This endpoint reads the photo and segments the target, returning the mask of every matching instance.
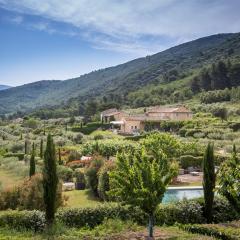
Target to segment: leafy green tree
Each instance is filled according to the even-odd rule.
[[[212,114],[216,117],[219,117],[223,122],[223,120],[227,120],[228,116],[228,113],[226,108],[216,108],[212,110]]]
[[[35,175],[36,168],[35,159],[35,146],[33,142],[31,155],[30,162],[30,166],[29,175],[31,178],[34,174]]]
[[[211,223],[212,221],[212,213],[214,197],[214,193],[216,177],[215,171],[214,158],[214,148],[213,144],[209,143],[208,144],[204,155],[203,162],[203,184],[204,196],[205,206],[204,211],[204,215],[206,218],[208,223]]]
[[[147,150],[149,154],[157,155],[159,150],[160,148],[166,156],[166,157],[171,159],[175,157],[179,156],[181,149],[181,145],[179,141],[176,138],[169,134],[156,132],[147,136],[146,138],[141,141],[141,143]]]
[[[237,212],[240,212],[240,160],[237,156],[236,146],[234,144],[233,148],[233,152],[231,158],[230,158],[224,162],[222,164],[220,168],[218,178],[219,176],[219,193],[228,199],[229,203],[235,208]]]
[[[154,216],[158,205],[162,200],[167,187],[173,178],[173,177],[177,175],[177,164],[169,160],[160,148],[154,156],[150,156],[143,147],[142,149],[134,152],[127,152],[117,153],[116,169],[110,173],[110,188],[109,195],[114,198],[125,203],[140,207],[143,211],[147,213],[149,217],[149,236],[153,237]]]
[[[56,161],[56,156],[55,147],[52,136],[49,134],[47,138],[47,142],[46,149],[44,155],[44,159],[43,178],[44,198],[46,216],[46,220],[49,226],[53,224],[55,216],[56,208],[56,197],[58,182],[57,170]]]

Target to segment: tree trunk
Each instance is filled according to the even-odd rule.
[[[152,214],[150,215],[149,216],[149,237],[153,237],[153,232],[154,222],[154,218]]]

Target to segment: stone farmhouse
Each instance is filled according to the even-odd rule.
[[[168,121],[172,120],[175,121],[181,121],[188,120],[192,119],[193,114],[190,110],[183,106],[175,107],[166,107],[157,106],[148,108],[144,114],[131,114],[115,109],[109,109],[101,113],[101,120],[104,122],[111,123],[114,129],[118,129],[119,133],[128,134],[135,134],[145,130],[150,123],[153,129],[159,129],[159,123],[162,121]]]

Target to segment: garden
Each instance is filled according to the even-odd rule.
[[[84,124],[81,118],[68,118],[44,120],[27,117],[18,122],[4,120],[0,121],[0,225],[1,230],[0,239],[44,239],[48,238],[65,239],[143,239],[148,235],[160,239],[238,239],[240,235],[239,230],[240,209],[239,162],[240,138],[237,117],[232,117],[226,121],[212,114],[202,112],[194,115],[193,120],[179,123],[170,121],[160,123],[160,132],[152,131],[143,133],[136,137],[129,137],[117,135],[108,130],[109,126],[98,123]],[[203,196],[196,199],[184,199],[167,203],[161,203],[168,186],[188,186],[203,186]],[[179,181],[180,177],[190,175],[195,172],[202,176],[192,181]]]

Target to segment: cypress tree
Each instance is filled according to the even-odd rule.
[[[32,151],[30,161],[30,167],[29,174],[30,178],[31,176],[35,175],[35,168],[36,170],[35,161],[35,147],[34,142],[32,146]]]
[[[210,143],[209,142],[205,152],[203,160],[203,182],[204,198],[205,202],[204,215],[206,218],[208,223],[211,223],[212,221],[212,213],[214,197],[214,192],[216,177],[215,173],[214,156],[213,144]]]
[[[62,149],[58,148],[58,159],[59,165],[62,165],[63,163],[61,157],[61,150]]]
[[[48,226],[52,225],[54,221],[56,209],[56,197],[58,181],[57,170],[56,159],[55,146],[51,135],[49,134],[47,138],[47,142],[46,149],[44,155],[44,159],[43,178],[44,198],[45,207],[46,219]]]
[[[28,144],[26,140],[25,139],[25,143],[24,147],[25,151],[24,151],[26,155],[28,153],[27,149],[28,151]]]
[[[41,139],[40,146],[40,157],[42,160],[43,156],[43,139]]]

